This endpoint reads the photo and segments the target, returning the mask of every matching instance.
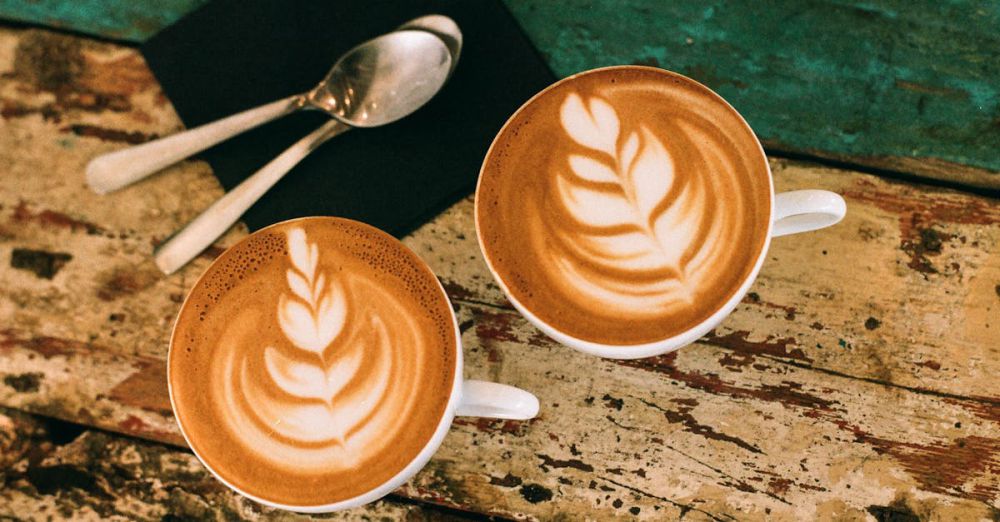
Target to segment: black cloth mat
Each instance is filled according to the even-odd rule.
[[[144,56],[185,125],[193,127],[252,107],[310,89],[322,78],[340,55],[361,42],[390,31],[409,20],[427,14],[443,14],[455,19],[463,33],[464,47],[457,67],[448,83],[430,103],[407,118],[378,129],[356,129],[332,139],[305,159],[244,215],[243,220],[252,231],[289,218],[316,215],[344,216],[368,223],[401,237],[473,190],[481,162],[496,132],[521,104],[555,79],[505,7],[497,0],[214,0],[153,37],[141,48]],[[201,153],[228,191],[299,139],[327,121],[328,116],[312,111],[293,114],[238,136]]]

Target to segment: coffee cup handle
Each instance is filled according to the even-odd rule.
[[[775,205],[772,237],[776,237],[810,231],[832,226],[842,220],[846,213],[846,203],[840,195],[829,191],[821,190],[798,190],[776,194],[774,200]]]
[[[461,395],[455,415],[462,416],[484,417],[504,419],[525,420],[533,418],[537,415],[539,408],[539,401],[533,394],[512,386],[497,383],[474,380],[467,380],[463,383]]]

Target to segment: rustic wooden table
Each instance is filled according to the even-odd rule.
[[[884,65],[866,71],[837,68],[849,51],[823,42],[824,32],[792,19],[850,21],[853,11],[834,2],[806,3],[786,19],[762,12],[758,18],[815,38],[799,56],[765,33],[749,40],[722,6],[626,6],[652,18],[627,31],[606,3],[585,14],[584,3],[509,2],[559,75],[605,63],[644,62],[682,70],[718,89],[747,114],[768,145],[778,191],[813,186],[844,194],[850,211],[842,224],[810,235],[777,239],[756,285],[730,318],[698,343],[666,356],[636,361],[600,360],[565,348],[544,337],[515,312],[492,281],[477,249],[470,196],[405,239],[440,275],[458,311],[469,377],[502,381],[536,392],[542,415],[529,422],[459,419],[433,461],[415,479],[377,504],[324,518],[433,520],[479,518],[760,520],[999,520],[1000,508],[1000,211],[997,198],[1000,140],[996,8],[920,25],[903,6],[856,9],[862,35],[894,39],[898,54],[863,58]],[[11,23],[0,27],[0,421],[0,518],[258,519],[307,517],[262,508],[230,492],[209,476],[183,444],[169,407],[163,370],[170,324],[191,283],[221,250],[247,233],[241,225],[180,273],[164,278],[150,261],[151,247],[222,194],[207,164],[191,160],[115,195],[100,197],[84,189],[83,166],[97,154],[174,132],[183,127],[134,46]],[[900,171],[867,173],[806,158],[804,154]],[[845,81],[846,100],[830,94],[833,78]],[[677,20],[682,34],[668,37],[655,30]],[[18,5],[21,19],[53,22]],[[154,27],[127,36],[139,40]]]

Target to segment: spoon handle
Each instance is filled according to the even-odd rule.
[[[250,109],[192,129],[139,145],[98,156],[86,166],[86,180],[91,189],[100,194],[111,192],[137,181],[174,163],[245,131],[290,113],[300,107],[300,96],[296,95]]]
[[[197,217],[154,250],[154,262],[165,274],[170,274],[183,266],[210,245],[236,222],[241,215],[302,159],[325,141],[352,128],[336,120],[331,120],[291,146],[258,171],[223,196]]]

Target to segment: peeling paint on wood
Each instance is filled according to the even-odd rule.
[[[554,71],[561,77],[595,67],[628,63],[657,66],[682,72],[717,90],[740,110],[769,148],[995,189],[1000,188],[1000,161],[994,151],[1000,140],[1000,61],[996,60],[1000,7],[990,2],[885,1],[877,3],[839,0],[789,1],[744,5],[715,0],[708,2],[674,2],[565,0],[557,3],[535,0],[505,0],[508,6]],[[30,2],[0,2],[0,16],[139,42],[203,4],[205,0],[170,0],[150,4],[130,2],[72,2],[51,0]],[[110,135],[139,140],[147,136],[111,131]],[[4,114],[15,114],[23,108],[4,104]]]
[[[71,254],[60,252],[56,253],[38,250],[16,248],[12,250],[10,265],[13,268],[30,271],[40,278],[51,280],[62,267],[73,258]]]
[[[36,0],[29,2],[13,0],[2,0],[0,4],[0,16],[7,19],[40,24],[111,38],[135,41],[142,41],[180,18],[185,14],[204,4],[208,0],[159,0],[154,4],[124,0],[80,0],[69,2],[58,0]]]
[[[1000,4],[893,0],[874,3],[842,0],[792,1],[746,4],[726,2],[569,1],[513,0],[506,2],[555,72],[562,77],[597,66],[635,63],[677,70],[711,87],[733,104],[747,119],[769,150],[809,155],[985,187],[1000,188],[1000,159],[995,152],[1000,139],[1000,63],[996,57]]]
[[[0,518],[18,520],[215,520],[222,521],[267,520],[291,521],[326,520],[348,521],[403,520],[412,522],[466,520],[464,516],[428,506],[388,498],[363,507],[331,515],[307,516],[260,506],[232,492],[209,475],[190,452],[94,431],[82,431],[0,407],[0,490]]]
[[[841,225],[806,236],[776,239],[753,292],[717,330],[692,346],[664,356],[636,361],[603,361],[555,344],[528,324],[510,306],[487,272],[476,246],[471,199],[464,200],[404,240],[440,275],[459,312],[468,378],[498,380],[536,392],[542,404],[542,416],[529,422],[459,419],[430,465],[396,495],[465,512],[512,518],[769,519],[862,518],[895,512],[945,519],[997,518],[1000,507],[1000,397],[992,384],[1000,370],[1000,325],[995,324],[1000,280],[1000,218],[991,199],[805,163],[774,160],[772,165],[778,190],[814,187],[840,192],[848,199],[849,215]],[[179,445],[183,443],[171,416],[162,375],[170,326],[186,290],[220,250],[246,232],[235,228],[213,251],[171,277],[158,275],[149,258],[152,246],[222,193],[204,164],[189,161],[115,195],[99,197],[84,190],[82,169],[89,157],[124,145],[81,136],[67,148],[61,128],[77,122],[165,135],[180,125],[154,83],[119,92],[126,110],[62,107],[5,120],[0,142],[0,260],[16,248],[68,253],[74,257],[50,281],[25,270],[0,270],[0,404],[125,434]],[[218,517],[255,512],[250,504],[224,496],[215,480],[170,481],[172,471],[156,467],[123,483],[146,484],[161,474],[189,513]],[[53,470],[36,473],[35,492],[65,478],[97,507],[106,481],[69,460],[54,459]],[[0,97],[30,108],[52,103],[55,74],[22,76],[0,84]],[[145,67],[120,47],[90,43],[74,78],[110,61]],[[11,67],[23,39],[69,38],[41,31],[0,30],[0,74]],[[915,253],[906,245],[929,227],[937,232],[919,254],[935,272],[909,267]],[[17,499],[59,508],[56,490]],[[128,444],[175,456],[176,450],[129,440]],[[206,472],[188,461],[186,474]],[[18,488],[6,488],[0,495],[20,495]],[[137,504],[152,502],[136,493]]]
[[[90,343],[45,336],[32,336],[13,329],[0,330],[0,357],[4,363],[0,368],[6,387],[0,387],[0,403],[71,421],[98,426],[104,429],[179,445],[184,444],[174,422],[167,393],[163,360],[131,355],[111,348]],[[25,375],[32,376],[30,383],[25,382]]]
[[[27,393],[38,392],[40,385],[40,380],[44,377],[44,373],[40,372],[28,372],[20,374],[9,374],[4,376],[3,383],[18,393]]]
[[[74,124],[60,129],[61,132],[70,132],[76,136],[93,137],[109,142],[117,142],[131,144],[140,144],[160,137],[155,134],[148,134],[137,131],[132,132],[115,129],[110,129],[93,125],[83,124]]]
[[[58,212],[49,209],[35,210],[26,202],[21,199],[14,208],[9,220],[14,224],[25,225],[33,224],[48,228],[64,229],[72,232],[83,231],[90,235],[99,235],[107,233],[102,228],[95,224]]]

